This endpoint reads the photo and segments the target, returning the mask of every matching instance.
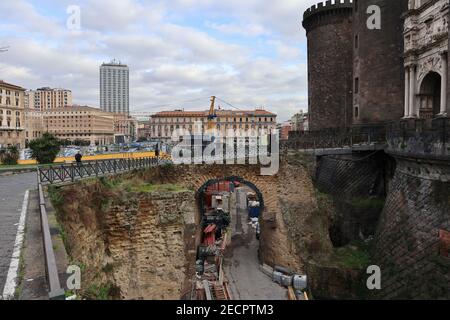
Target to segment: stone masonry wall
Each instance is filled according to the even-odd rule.
[[[310,130],[314,131],[326,128],[340,128],[348,126],[351,122],[352,91],[352,9],[349,3],[343,4],[338,10],[332,3],[311,15],[305,14],[303,25],[307,31],[308,45],[308,78]]]
[[[402,14],[407,12],[408,0],[358,0],[357,10],[353,12],[353,44],[354,56],[353,79],[354,86],[353,103],[354,108],[359,107],[359,116],[353,118],[353,124],[367,124],[380,123],[401,119],[404,113],[404,72],[403,49],[403,23]],[[370,16],[367,12],[367,7],[377,5],[381,10],[381,29],[370,30],[367,26],[367,21]],[[356,88],[356,78],[359,83],[359,88]],[[355,117],[355,110],[352,111]]]
[[[195,260],[195,252],[190,251],[196,228],[196,208],[194,192],[188,191],[181,192],[108,194],[108,190],[99,182],[92,184],[83,184],[64,188],[61,192],[65,205],[57,209],[60,223],[64,230],[66,246],[73,263],[82,266],[82,291],[84,296],[92,299],[103,298],[98,296],[102,290],[107,290],[110,297],[120,299],[180,299],[188,288],[188,282],[193,273],[190,269]]]
[[[321,192],[332,194],[337,194],[341,197],[350,198],[360,196],[368,196],[382,193],[382,178],[383,180],[382,160],[379,155],[370,153],[366,153],[343,156],[324,156],[318,161],[316,175],[316,185]]]
[[[397,167],[390,185],[385,207],[379,224],[374,246],[375,262],[381,267],[382,275],[382,290],[376,294],[376,298],[391,299],[450,299],[450,258],[441,256],[439,252],[440,246],[439,229],[450,231],[450,181],[441,181],[440,177],[448,176],[450,172],[450,166],[448,162],[420,162],[405,158],[397,158]],[[435,174],[438,169],[441,174]]]

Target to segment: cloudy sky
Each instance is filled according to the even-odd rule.
[[[153,112],[177,108],[204,110],[209,106],[209,96],[214,95],[241,109],[264,107],[279,114],[280,120],[285,120],[298,111],[307,107],[306,37],[301,24],[302,11],[319,0],[137,0],[0,0],[0,46],[10,46],[9,52],[0,54],[0,79],[31,89],[45,86],[69,88],[73,91],[74,103],[99,107],[99,65],[115,58],[130,66],[130,107],[132,111]],[[81,30],[72,30],[67,27],[68,14],[67,10],[70,5],[77,5],[81,10]]]

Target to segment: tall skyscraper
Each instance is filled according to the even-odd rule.
[[[107,112],[122,113],[129,114],[129,67],[114,60],[109,63],[105,63],[100,66],[100,106],[102,110]]]

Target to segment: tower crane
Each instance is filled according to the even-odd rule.
[[[211,98],[211,103],[210,108],[207,119],[207,127],[208,131],[215,129],[215,124],[214,122],[217,117],[217,115],[215,109],[215,102],[216,98],[217,97],[213,96]]]

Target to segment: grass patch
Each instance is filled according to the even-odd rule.
[[[19,262],[18,273],[16,281],[16,286],[14,294],[14,299],[19,300],[22,293],[23,286],[23,282],[25,275],[25,260],[24,256],[25,244],[25,240],[24,243],[21,249],[20,253]],[[26,228],[25,230],[25,235],[26,233]]]
[[[135,192],[149,193],[156,192],[180,192],[187,191],[187,189],[181,186],[172,184],[141,184],[143,185],[132,186],[130,191]]]
[[[375,210],[380,212],[384,209],[385,199],[381,198],[354,198],[351,202],[351,204],[355,209],[367,211],[368,210]]]
[[[353,242],[345,247],[337,248],[335,250],[332,259],[335,262],[339,265],[348,268],[364,268],[370,265],[371,257],[370,259],[369,249],[368,245],[362,242]]]
[[[1,164],[0,167],[0,171],[5,170],[23,169],[36,169],[37,165],[19,165],[21,164],[15,165],[5,165]]]
[[[91,300],[115,300],[120,298],[120,288],[110,283],[108,283],[104,285],[98,285],[94,284],[90,285],[88,289],[84,292],[83,297],[84,299]]]
[[[62,204],[64,199],[61,193],[61,189],[58,187],[53,185],[49,185],[47,190],[49,197],[52,203],[55,208],[59,208]]]

